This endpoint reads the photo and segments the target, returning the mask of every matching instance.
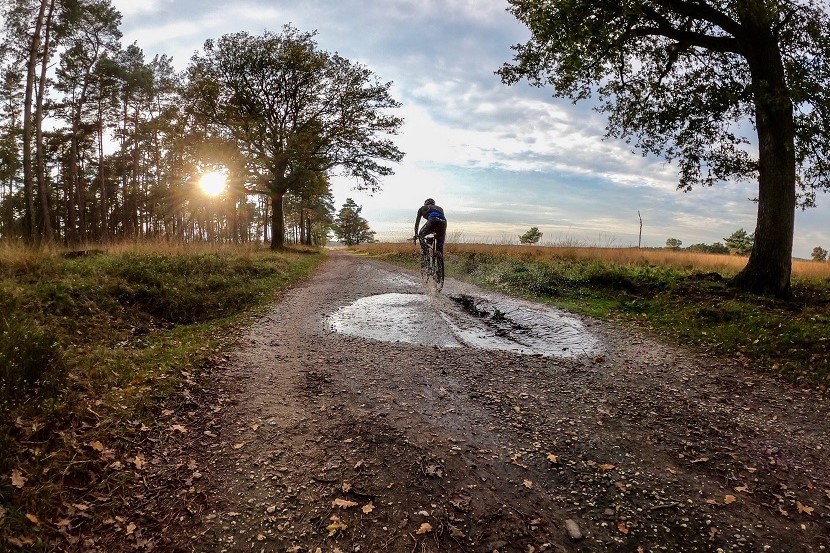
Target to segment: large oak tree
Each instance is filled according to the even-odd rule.
[[[509,0],[511,12],[531,29],[532,39],[515,47],[514,63],[505,65],[499,73],[508,85],[527,77],[536,86],[552,85],[555,95],[579,100],[598,95],[600,110],[609,114],[608,136],[632,140],[637,149],[679,162],[680,189],[730,180],[758,180],[758,212],[755,243],[746,266],[733,281],[747,291],[789,297],[795,207],[814,203],[816,191],[830,188],[830,41],[828,5],[811,0]],[[754,139],[744,130],[755,129]]]
[[[380,177],[392,174],[391,167],[381,165],[382,161],[398,161],[404,156],[388,137],[396,133],[403,121],[389,112],[400,105],[390,96],[391,83],[381,83],[371,71],[338,55],[319,50],[313,35],[286,25],[280,34],[266,32],[260,37],[241,32],[205,42],[203,54],[194,55],[187,71],[189,104],[194,114],[226,139],[233,140],[246,158],[254,191],[268,193],[272,207],[272,248],[282,248],[285,238],[283,200],[287,192],[303,185],[310,173],[324,173],[336,167],[355,179],[357,188],[376,190],[380,188]]]

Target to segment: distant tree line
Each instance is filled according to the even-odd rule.
[[[205,44],[204,53],[194,56],[185,72],[176,73],[169,57],[161,54],[148,61],[138,45],[121,45],[121,15],[108,0],[0,0],[0,239],[22,240],[29,244],[106,242],[141,239],[245,241],[270,240],[273,248],[288,242],[324,243],[335,218],[329,178],[338,169],[355,179],[357,188],[379,189],[380,179],[393,171],[379,162],[400,160],[403,154],[384,136],[395,133],[402,121],[386,112],[398,105],[389,95],[390,83],[380,83],[371,71],[342,57],[319,50],[311,35],[286,26],[280,34],[233,34]],[[218,198],[208,198],[196,188],[200,174],[221,167],[228,172],[228,190]]]
[[[667,238],[665,248],[673,250],[681,250],[698,253],[723,254],[728,254],[746,256],[750,254],[755,240],[754,234],[749,234],[743,229],[739,229],[724,239],[724,243],[718,242],[711,244],[701,243],[682,248],[682,241],[676,238]],[[826,261],[828,257],[828,252],[820,246],[816,246],[811,253],[812,260],[817,261]]]

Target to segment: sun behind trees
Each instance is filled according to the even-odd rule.
[[[260,37],[236,32],[208,42],[182,75],[176,72],[168,55],[147,60],[138,45],[121,46],[121,15],[109,0],[3,0],[0,4],[0,184],[0,239],[31,244],[81,244],[154,239],[241,242],[270,239],[274,248],[289,242],[324,244],[334,211],[328,178],[337,170],[355,179],[358,189],[380,190],[382,178],[393,173],[385,163],[399,161],[404,154],[389,139],[401,126],[402,120],[389,113],[399,105],[389,94],[391,83],[382,83],[368,68],[318,48],[313,35],[287,26],[278,34],[265,31]],[[198,188],[202,174],[218,170],[227,171],[227,190],[209,198]]]

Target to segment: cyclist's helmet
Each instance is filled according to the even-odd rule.
[[[435,205],[435,200],[431,198],[429,198],[424,201],[424,205]]]

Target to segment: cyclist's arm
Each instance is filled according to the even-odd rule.
[[[416,217],[415,224],[414,233],[417,237],[418,234],[419,228],[419,223],[422,217],[422,214],[420,208],[419,210]]]

